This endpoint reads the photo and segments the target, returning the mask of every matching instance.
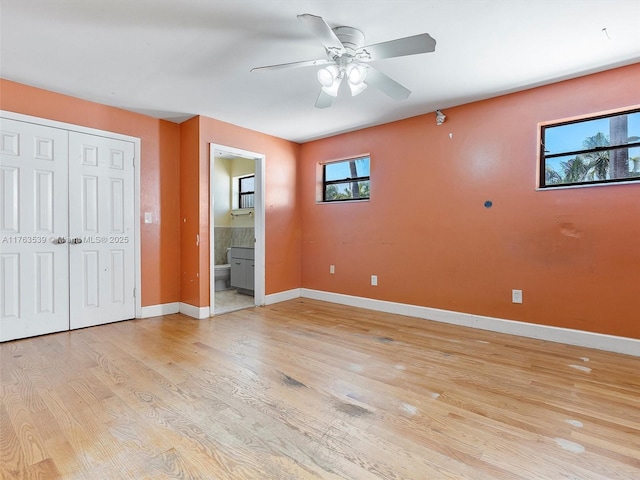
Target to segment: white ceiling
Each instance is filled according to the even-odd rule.
[[[535,86],[640,61],[640,0],[0,0],[0,75],[6,79],[178,122],[199,114],[298,142],[413,116]],[[315,67],[250,73],[251,67],[322,58],[325,49],[296,17],[304,12],[322,16],[331,27],[348,25],[364,31],[366,45],[426,32],[437,40],[436,52],[378,61],[373,65],[413,91],[408,100],[394,101],[371,87],[355,98],[343,93],[328,110],[313,107],[319,91]]]

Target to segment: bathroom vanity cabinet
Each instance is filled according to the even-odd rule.
[[[232,288],[237,288],[239,292],[252,294],[255,288],[254,275],[254,248],[246,247],[231,247],[230,256],[231,271],[230,282]]]

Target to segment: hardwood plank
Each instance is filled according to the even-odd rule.
[[[25,458],[19,439],[12,424],[11,419],[4,404],[0,404],[0,468],[1,478],[16,478],[29,467],[28,463]]]
[[[48,480],[52,480],[61,479],[62,477],[56,466],[54,462],[51,458],[47,458],[29,467],[24,478],[38,480],[36,479]]]
[[[144,478],[439,479],[542,479],[577,478],[588,480],[640,478],[640,358],[436,323],[418,319],[303,299],[298,299],[262,308],[253,308],[199,321],[177,314],[113,324],[0,344],[0,478]]]
[[[2,414],[9,417],[13,433],[17,438],[21,447],[21,450],[24,455],[24,462],[29,466],[45,460],[49,457],[45,444],[36,427],[36,423],[28,409],[29,399],[25,401],[18,392],[19,388],[19,384],[8,384],[3,386],[2,407],[7,412]]]

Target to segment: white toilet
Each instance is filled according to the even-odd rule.
[[[230,289],[230,273],[231,269],[230,262],[230,248],[227,248],[227,264],[217,265],[214,266],[214,291],[222,291]]]

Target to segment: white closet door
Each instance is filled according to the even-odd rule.
[[[134,144],[130,142],[74,132],[69,132],[69,178],[70,296],[70,325],[72,329],[135,318],[134,215]]]
[[[68,229],[68,206],[67,202],[68,180],[68,131],[59,129],[0,118],[0,341],[10,340],[65,330],[69,329],[68,304],[69,293],[68,272],[68,245],[66,241]]]

